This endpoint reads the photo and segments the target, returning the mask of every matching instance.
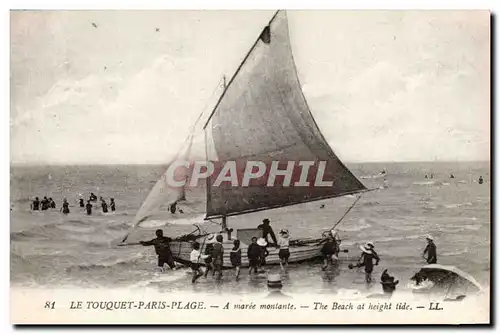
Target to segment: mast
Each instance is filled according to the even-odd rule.
[[[231,84],[234,80],[241,69],[261,38],[261,34],[260,33],[257,39],[256,39],[254,43],[245,56],[241,62],[226,86],[225,81],[225,76],[224,79],[224,83],[225,89],[212,111],[203,127],[205,130],[216,111],[220,103],[224,97],[227,91],[227,89]],[[276,17],[280,10],[277,10],[269,22],[267,26],[269,26],[273,21]]]

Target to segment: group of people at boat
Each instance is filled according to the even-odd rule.
[[[40,202],[39,197],[35,197],[35,198],[31,204],[31,211],[44,211],[50,209],[48,208],[55,209],[56,207],[55,201],[51,198],[47,198],[46,195]],[[79,207],[85,209],[87,215],[92,215],[93,206],[90,202],[97,202],[97,196],[92,192],[89,197],[85,205],[84,200],[81,196],[79,199]],[[66,198],[64,198],[60,211],[61,212],[66,215],[70,213],[69,204]],[[103,213],[108,213],[108,205],[102,196],[100,198],[100,204]],[[116,209],[114,198],[110,198],[109,208],[113,213]]]
[[[262,238],[253,237],[247,249],[247,256],[249,263],[249,274],[265,273],[266,258],[269,253],[267,247],[272,246],[278,248],[281,269],[286,272],[290,255],[290,232],[283,228],[276,237],[268,219],[264,219],[258,227],[262,230]],[[211,271],[213,276],[220,280],[223,274],[223,260],[224,256],[223,237],[219,234],[210,234],[201,245],[199,241],[192,242],[192,250],[190,254],[190,264],[192,271],[192,283],[196,282],[202,275],[206,278]],[[163,230],[157,229],[155,238],[149,241],[139,241],[142,246],[154,246],[158,259],[158,266],[163,272],[165,263],[173,270],[177,269],[170,245],[172,239],[163,235]],[[361,254],[355,265],[349,264],[349,269],[364,268],[365,280],[367,284],[373,283],[372,275],[374,267],[378,265],[381,259],[375,250],[374,242],[368,242],[360,246]],[[333,229],[328,232],[321,249],[323,260],[322,271],[326,269],[337,261],[340,250],[340,240],[337,230]],[[235,270],[236,280],[240,277],[242,258],[240,246],[240,240],[235,239],[230,254],[230,261]],[[422,255],[428,264],[437,264],[437,248],[431,235],[426,236],[427,244]],[[384,293],[390,294],[395,291],[398,282],[385,268],[380,279]],[[272,239],[272,243],[267,241],[268,236]],[[204,263],[205,271],[201,268]]]

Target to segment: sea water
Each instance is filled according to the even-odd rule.
[[[243,294],[266,290],[266,275],[249,276],[244,268],[238,282],[232,270],[225,271],[222,280],[200,278],[196,284],[191,284],[189,268],[156,273],[156,256],[153,248],[140,246],[112,247],[109,242],[125,235],[129,231],[134,215],[154,184],[164,171],[165,166],[11,166],[11,285],[27,287],[126,287],[132,289],[155,288],[161,291],[183,291],[219,294]],[[340,254],[340,265],[325,271],[321,271],[321,262],[315,261],[290,265],[284,280],[283,292],[333,293],[351,299],[361,290],[367,289],[380,294],[381,288],[378,279],[384,269],[401,282],[397,290],[405,289],[409,278],[425,264],[421,254],[426,245],[425,234],[434,235],[438,251],[438,263],[455,266],[471,274],[484,286],[489,286],[490,266],[490,162],[468,162],[464,163],[385,163],[347,164],[357,177],[375,175],[385,168],[387,188],[365,193],[339,226],[342,248],[349,252]],[[322,232],[331,228],[355,199],[353,195],[228,218],[228,222],[233,229],[255,227],[265,218],[269,218],[276,234],[281,228],[287,228],[293,238],[320,237]],[[360,256],[359,245],[371,240],[382,261],[373,271],[374,285],[366,287],[362,269],[348,269]],[[87,216],[77,203],[80,195],[87,199],[91,191],[108,202],[110,197],[115,198],[117,212],[104,214],[96,206],[92,216]],[[57,204],[57,209],[44,212],[30,212],[30,204],[35,196],[53,198]],[[193,226],[165,226],[164,233],[172,237],[191,232]],[[384,186],[384,178],[360,180],[370,189]],[[199,189],[187,191],[187,197],[203,203],[204,191]],[[62,215],[59,211],[63,198],[67,198],[71,206],[69,215]],[[144,230],[142,237],[145,241],[154,237],[154,230]],[[266,268],[272,272],[279,272],[279,265]],[[485,183],[481,185],[477,183],[479,176],[483,176]],[[456,178],[448,178],[451,172]]]

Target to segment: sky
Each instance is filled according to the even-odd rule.
[[[272,11],[130,11],[11,11],[10,91],[11,95],[10,132],[11,163],[32,164],[123,164],[165,163],[179,151],[192,125],[202,111],[209,112],[222,92],[220,81],[223,75],[230,77],[272,15]],[[290,38],[300,81],[312,113],[325,137],[337,155],[345,162],[410,161],[464,161],[490,160],[490,15],[484,11],[288,11]]]

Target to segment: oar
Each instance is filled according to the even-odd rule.
[[[116,246],[131,246],[136,245],[140,245],[142,244],[138,242],[136,243],[121,243]]]

